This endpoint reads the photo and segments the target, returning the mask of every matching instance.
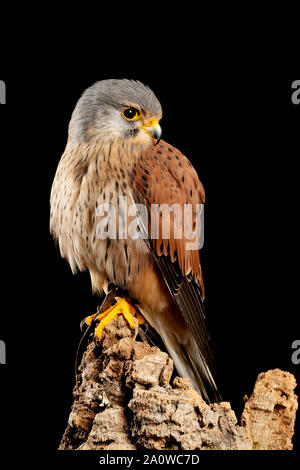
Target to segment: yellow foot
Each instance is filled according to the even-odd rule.
[[[95,330],[95,336],[99,339],[102,335],[103,330],[117,315],[122,314],[129,324],[131,328],[135,327],[134,315],[138,319],[138,323],[141,324],[143,323],[143,318],[137,313],[132,305],[125,299],[121,298],[115,304],[99,315],[95,314],[90,316],[85,319],[86,324],[90,325],[93,320],[95,316],[100,323]]]

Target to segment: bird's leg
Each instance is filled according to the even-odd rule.
[[[118,287],[114,286],[113,284],[109,284],[107,294],[104,300],[100,306],[98,306],[97,311],[96,313],[87,317],[81,322],[80,327],[82,331],[84,327],[86,325],[91,325],[96,322],[98,315],[102,313],[108,309],[113,303],[117,295],[118,291]]]
[[[124,298],[120,298],[115,305],[112,306],[102,313],[97,316],[97,321],[101,322],[100,323],[95,330],[95,335],[97,338],[101,338],[103,330],[117,315],[122,314],[129,324],[130,328],[135,328],[135,323],[134,318],[135,310],[133,306]]]
[[[135,318],[137,319],[139,325],[143,323],[143,317],[136,310],[130,302],[128,297],[124,292],[117,288],[113,291],[113,298],[108,299],[110,293],[107,296],[99,311],[95,314],[88,317],[84,320],[87,325],[91,325],[93,323],[100,322],[95,331],[95,336],[99,339],[102,335],[103,330],[117,315],[122,314],[127,321],[130,327],[134,328],[136,324],[135,322]],[[111,301],[116,297],[116,293],[118,296],[118,301],[113,305],[111,305]],[[110,301],[110,305],[108,308],[104,309],[107,305],[109,301]],[[108,302],[106,302],[107,298]]]

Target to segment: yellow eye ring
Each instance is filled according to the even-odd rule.
[[[140,119],[141,115],[140,111],[133,107],[125,107],[122,111],[122,117],[128,121],[135,121],[139,119]]]

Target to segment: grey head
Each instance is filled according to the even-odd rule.
[[[138,81],[123,79],[110,79],[97,82],[93,85],[84,91],[73,112],[69,127],[69,135],[71,140],[80,142],[87,141],[96,138],[105,140],[126,139],[132,139],[133,142],[146,143],[152,144],[154,140],[159,141],[161,130],[158,123],[162,116],[162,106],[153,92],[149,87]]]

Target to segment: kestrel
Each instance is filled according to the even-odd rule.
[[[69,127],[68,141],[58,166],[51,192],[50,230],[54,238],[58,241],[62,257],[67,259],[73,272],[89,270],[93,292],[101,294],[107,292],[108,284],[112,283],[127,293],[136,303],[145,320],[158,332],[175,364],[179,374],[190,379],[192,384],[207,401],[217,401],[219,396],[212,372],[212,361],[203,307],[204,289],[199,250],[187,248],[188,237],[184,234],[180,237],[175,233],[177,227],[182,228],[184,223],[171,211],[169,233],[167,237],[162,235],[164,220],[161,214],[145,223],[139,211],[135,211],[141,224],[137,228],[144,236],[137,237],[121,236],[119,232],[121,222],[132,220],[127,212],[120,208],[120,197],[126,200],[126,209],[132,204],[138,204],[150,212],[163,206],[192,207],[192,222],[195,229],[198,207],[205,201],[205,192],[195,170],[190,162],[179,150],[160,139],[161,129],[162,107],[152,90],[138,81],[111,79],[97,82],[83,93],[73,112]],[[127,298],[123,297],[98,318],[99,324],[95,331],[96,336],[100,337],[107,323],[118,314],[123,314],[132,328],[135,324],[135,309]],[[99,220],[109,223],[113,217],[101,209],[112,207],[117,218],[117,237],[105,237],[99,234]]]

